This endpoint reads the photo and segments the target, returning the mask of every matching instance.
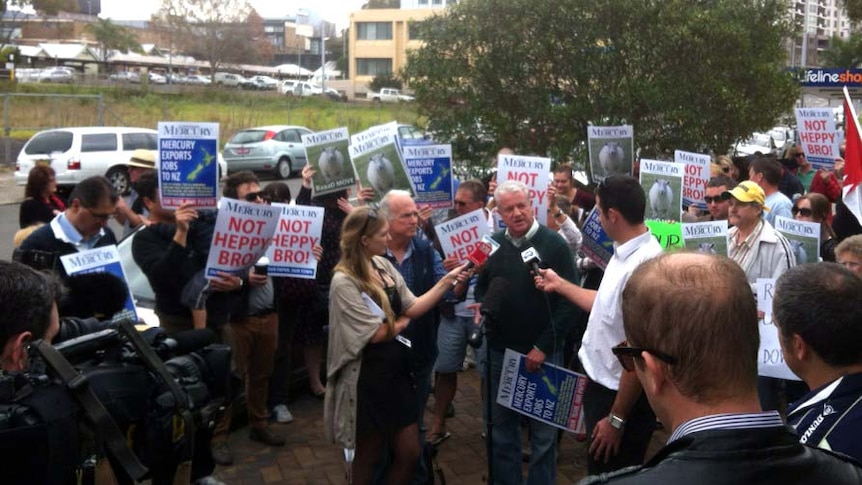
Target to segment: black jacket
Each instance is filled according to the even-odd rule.
[[[607,474],[591,476],[581,481],[579,485],[606,483],[621,484],[677,484],[720,485],[733,484],[760,485],[829,484],[834,485],[862,484],[862,468],[849,457],[800,444],[797,437],[788,426],[761,429],[719,430],[696,432],[683,437],[664,447],[647,463],[641,467],[632,467]]]

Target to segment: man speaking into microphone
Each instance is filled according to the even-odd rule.
[[[579,310],[558,294],[544,294],[535,287],[530,267],[534,263],[544,268],[553,268],[562,278],[575,282],[576,272],[571,254],[564,240],[555,232],[537,223],[527,186],[519,182],[507,181],[496,187],[494,196],[499,214],[507,228],[492,235],[501,247],[490,256],[479,274],[476,286],[476,299],[481,302],[485,298],[492,280],[502,278],[508,282],[508,295],[500,299],[500,306],[493,320],[487,323],[488,349],[488,360],[491,366],[491,400],[496,398],[504,352],[508,348],[526,355],[526,367],[529,372],[537,371],[542,363],[561,364],[564,338],[568,326]],[[492,467],[495,485],[522,484],[520,414],[495,404],[493,408],[493,446]],[[546,485],[555,483],[556,467],[556,429],[531,419],[531,454],[527,484]],[[524,252],[528,260],[522,257]]]

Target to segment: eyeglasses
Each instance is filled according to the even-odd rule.
[[[801,208],[797,206],[795,206],[791,208],[792,215],[796,216],[798,214],[804,217],[810,217],[814,214],[813,213],[812,209],[808,208]]]
[[[244,199],[249,202],[254,202],[259,199],[265,202],[269,202],[269,199],[263,191],[249,193],[245,195]]]
[[[85,208],[90,215],[92,217],[100,221],[107,221],[113,216],[113,212],[111,213],[97,213],[93,211],[93,210],[89,208]]]
[[[360,235],[364,235],[368,227],[371,220],[376,220],[377,218],[377,211],[373,209],[369,209],[367,213],[367,216],[362,228],[361,232],[360,230]]]
[[[704,199],[706,204],[717,203],[728,200],[730,196],[726,196],[722,194],[723,195],[713,196],[704,196]]]
[[[805,156],[803,152],[798,152],[793,155],[794,158],[798,158],[803,157]]]
[[[612,348],[612,352],[618,359],[623,368],[630,372],[635,370],[634,362],[634,358],[640,358],[643,352],[647,352],[653,355],[662,361],[670,365],[674,365],[678,362],[676,358],[658,351],[643,348],[629,347],[627,342],[625,341],[620,344]]]

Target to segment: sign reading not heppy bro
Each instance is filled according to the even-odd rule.
[[[274,207],[280,210],[280,218],[270,246],[266,254],[270,261],[268,275],[275,277],[289,277],[307,279],[312,279],[316,278],[318,260],[313,253],[314,246],[320,244],[322,233],[324,214],[324,208],[307,206],[292,206],[284,204],[273,204]]]
[[[280,216],[280,208],[225,198],[221,203],[212,240],[205,273],[207,278],[216,277],[218,272],[223,272],[239,275],[252,266],[263,255],[270,244]]]
[[[483,209],[479,209],[434,226],[446,259],[456,258],[460,264],[466,262],[469,256],[476,248],[484,236],[488,235],[488,223]]]

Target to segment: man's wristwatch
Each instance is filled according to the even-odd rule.
[[[611,413],[608,417],[610,426],[618,430],[622,430],[625,425],[625,420],[622,418]]]

